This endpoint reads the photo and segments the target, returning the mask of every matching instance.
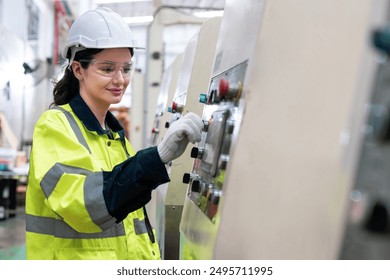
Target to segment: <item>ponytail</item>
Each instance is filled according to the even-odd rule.
[[[67,68],[66,66],[64,75],[60,81],[56,82],[53,90],[53,94],[54,102],[49,106],[52,107],[65,104],[70,102],[69,101],[79,92],[79,81],[74,75],[72,71],[68,66]]]
[[[54,86],[53,93],[53,103],[50,104],[50,108],[56,106],[63,105],[69,103],[71,99],[75,96],[79,94],[79,80],[75,76],[70,66],[71,65],[65,67],[64,76],[58,81],[53,81]],[[77,52],[73,61],[77,61],[81,59],[92,59],[94,55],[103,50],[101,49],[88,49],[81,51]],[[89,65],[88,61],[87,62],[80,63],[82,68],[87,69]]]

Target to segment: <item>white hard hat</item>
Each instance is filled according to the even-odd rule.
[[[87,11],[75,20],[70,29],[68,34],[67,43],[63,49],[62,56],[69,59],[72,61],[76,52],[88,48],[102,49],[111,48],[119,48],[123,47],[130,48],[144,48],[139,46],[133,36],[131,29],[121,16],[109,8],[104,7],[100,7],[93,10]]]

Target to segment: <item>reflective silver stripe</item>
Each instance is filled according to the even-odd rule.
[[[40,185],[47,199],[48,198],[49,198],[61,177],[64,173],[79,174],[87,176],[91,174],[92,174],[92,172],[88,170],[74,167],[65,165],[60,163],[56,163],[45,175],[41,181]]]
[[[85,206],[93,222],[97,225],[103,230],[105,230],[109,228],[115,223],[116,219],[109,214],[106,205],[103,194],[103,172],[100,172],[91,174],[87,177],[84,183],[84,200]]]
[[[103,172],[94,173],[88,170],[68,166],[58,163],[56,163],[45,175],[41,182],[41,187],[46,197],[48,199],[61,177],[65,173],[81,174],[87,176],[84,183],[84,203],[92,221],[102,229],[103,233],[107,231],[111,231],[118,227],[118,224],[115,225],[115,218],[108,213],[104,199],[103,192]],[[54,109],[58,109],[64,113],[80,144],[82,144],[88,151],[91,155],[90,149],[77,123],[72,114],[59,106],[58,106]],[[55,225],[48,224],[42,228],[38,226],[34,228],[42,229],[46,227],[47,233],[42,232],[40,233],[54,235],[60,237],[59,234],[51,234],[49,229],[54,228],[59,230],[64,230],[63,234],[71,233],[69,230],[77,233],[77,236],[83,235],[74,230],[64,222],[53,218]],[[133,220],[135,232],[137,235],[147,233],[148,231],[146,225],[145,220],[141,221],[137,218]],[[128,158],[130,156],[123,141],[123,143]],[[123,234],[124,235],[123,223],[120,223]],[[43,217],[29,216],[31,217],[46,219]],[[76,238],[90,238],[88,237],[73,237]],[[58,221],[62,223],[57,226],[57,225]],[[66,238],[74,238],[72,237],[63,237]],[[90,234],[85,235],[90,236]]]
[[[103,176],[101,172],[97,173],[92,173],[87,170],[79,169],[77,171],[76,167],[73,171],[69,170],[65,172],[67,173],[84,174],[88,176],[85,181],[84,186],[84,192],[85,206],[92,220],[95,224],[100,226],[102,230],[108,229],[110,227],[116,222],[115,218],[108,213],[102,192],[103,188]],[[77,123],[72,114],[61,107],[54,107],[57,109],[61,110],[65,115],[78,140],[89,152],[91,154],[89,147]],[[52,178],[50,194],[52,192],[55,186],[60,178],[64,172],[62,172],[58,178],[58,175],[52,177],[52,174],[46,174],[51,180]],[[55,175],[55,170],[53,170],[53,175]],[[52,172],[50,170],[48,173]]]
[[[134,218],[136,219],[133,219],[134,228],[137,235],[146,233],[148,232],[145,222],[145,220],[140,221],[138,218]]]
[[[60,110],[64,113],[67,118],[68,121],[78,140],[80,144],[82,144],[88,151],[91,155],[91,153],[90,149],[82,133],[80,128],[77,124],[77,123],[72,114],[61,107],[58,106],[54,108]]]
[[[49,198],[64,173],[78,174],[87,176],[84,182],[84,200],[85,206],[90,216],[91,220],[103,230],[110,228],[115,223],[116,219],[110,215],[106,207],[106,206],[103,194],[103,173],[101,172],[94,173],[88,170],[64,165],[60,163],[56,163],[45,175],[41,182],[41,187],[47,199]]]
[[[51,235],[59,238],[78,239],[88,239],[105,238],[109,238],[121,236],[125,236],[125,232],[124,227],[122,223],[115,224],[108,229],[99,233],[80,233],[76,231],[63,221],[54,218],[34,216],[32,215],[26,214],[26,231],[41,234]]]

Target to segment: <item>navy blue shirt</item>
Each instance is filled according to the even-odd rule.
[[[112,171],[103,171],[104,184],[103,189],[103,193],[108,212],[119,222],[123,220],[129,213],[145,206],[151,199],[151,192],[157,187],[162,184],[170,181],[164,164],[161,160],[156,147],[150,147],[139,151],[132,157],[130,157],[122,163],[115,166]],[[94,131],[99,135],[109,134],[109,130],[104,130],[95,116],[80,95],[76,95],[69,103],[73,111],[89,131]],[[125,141],[124,129],[112,113],[108,111],[105,122],[109,128],[120,135],[121,141]]]

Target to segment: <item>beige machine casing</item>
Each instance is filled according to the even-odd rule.
[[[180,259],[333,259],[337,257],[346,218],[347,196],[350,189],[360,135],[352,126],[358,127],[363,119],[363,106],[373,69],[372,64],[364,65],[368,51],[368,34],[374,22],[375,7],[384,1],[317,1],[305,0],[241,1],[227,0],[217,45],[216,57],[210,85],[214,77],[219,77],[241,63],[247,61],[246,73],[242,83],[242,92],[237,102],[226,102],[235,108],[234,122],[230,121],[229,126],[234,127],[231,146],[215,219],[209,219],[187,195],[185,202],[180,227]],[[208,119],[213,108],[221,104],[205,104],[204,117]],[[350,117],[355,114],[359,116],[351,122]],[[216,90],[210,86],[209,91]]]

